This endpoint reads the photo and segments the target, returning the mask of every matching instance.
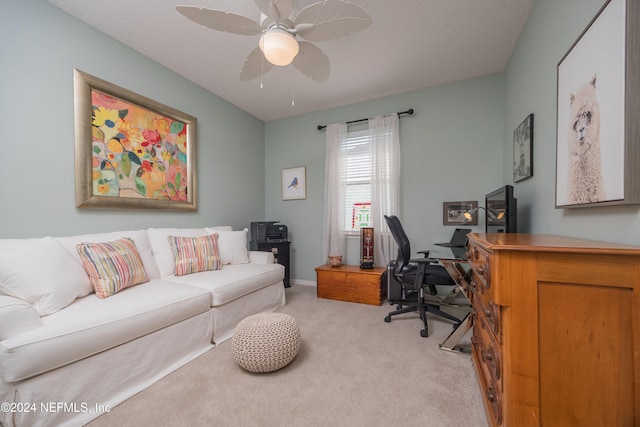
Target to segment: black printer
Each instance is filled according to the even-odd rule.
[[[280,221],[263,221],[261,222],[251,222],[251,236],[250,247],[252,251],[262,251],[271,252],[274,256],[275,262],[285,267],[285,273],[283,281],[285,287],[290,287],[290,243],[288,240],[288,230],[286,225],[280,224],[276,224]]]
[[[257,243],[272,242],[279,242],[288,241],[288,230],[286,225],[280,224],[276,224],[280,221],[264,221],[260,222],[251,222],[251,240]]]

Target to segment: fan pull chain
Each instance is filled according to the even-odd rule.
[[[265,58],[263,54],[261,57],[261,65],[260,88],[263,89],[264,68],[264,60]]]
[[[291,65],[291,75],[292,73],[291,82],[292,86],[291,95],[291,104],[293,108],[295,105],[295,71],[293,65]]]

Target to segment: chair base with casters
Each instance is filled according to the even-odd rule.
[[[389,282],[388,298],[390,302],[399,302],[398,309],[390,313],[384,318],[385,322],[390,322],[393,316],[415,311],[419,312],[424,328],[420,331],[421,337],[428,337],[427,312],[454,322],[455,329],[463,320],[441,310],[441,305],[444,305],[438,295],[436,285],[457,286],[454,281],[443,266],[434,264],[436,260],[428,258],[428,252],[419,252],[424,254],[425,258],[411,259],[410,242],[397,216],[384,216],[398,248],[398,255],[396,260],[389,264],[387,268],[389,273],[389,281],[393,277],[400,289],[400,295],[394,295],[391,289],[392,281]]]
[[[421,337],[428,337],[429,332],[426,313],[430,313],[436,315],[454,322],[453,328],[456,329],[463,320],[441,310],[438,297],[434,293],[436,287],[432,284],[429,288],[429,296],[425,296],[425,287],[420,287],[418,291],[407,296],[401,301],[398,304],[395,311],[389,312],[383,321],[390,323],[393,316],[418,311],[423,322],[424,327],[420,332]],[[428,264],[433,261],[427,258],[416,260],[410,260],[413,262],[419,261],[417,276],[424,275],[424,271],[421,274],[420,270],[424,270]],[[431,304],[427,299],[434,299]],[[405,305],[410,302],[412,305]]]

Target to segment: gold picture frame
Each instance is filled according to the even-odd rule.
[[[152,209],[190,211],[197,210],[196,195],[196,119],[197,118],[76,69],[74,75],[76,208],[134,209]]]

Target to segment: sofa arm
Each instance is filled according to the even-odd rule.
[[[4,295],[0,295],[0,341],[19,334],[42,326],[41,318],[37,311],[28,303],[20,299]]]
[[[274,264],[275,260],[273,253],[269,252],[259,251],[248,251],[250,263],[261,264]]]

